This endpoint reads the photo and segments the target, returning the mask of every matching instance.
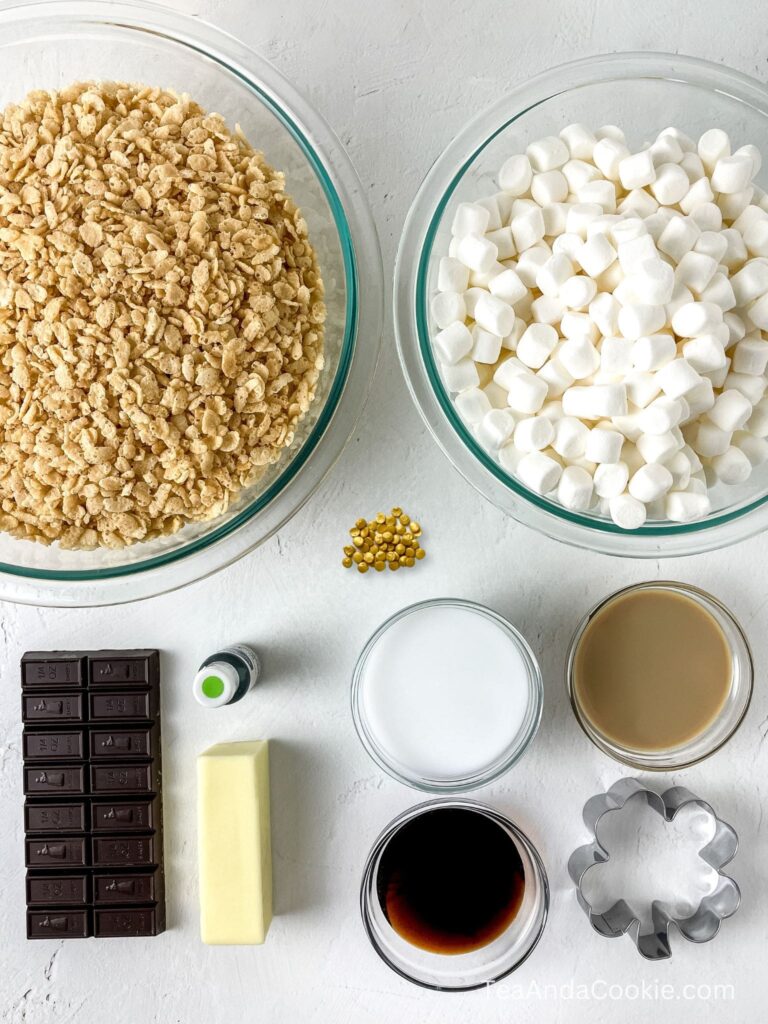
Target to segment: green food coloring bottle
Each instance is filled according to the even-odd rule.
[[[194,679],[193,690],[196,700],[202,705],[215,708],[238,702],[254,687],[259,677],[261,668],[259,657],[253,649],[245,645],[233,645],[217,652],[204,660]]]

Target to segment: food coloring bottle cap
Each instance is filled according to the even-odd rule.
[[[193,691],[196,699],[201,705],[209,707],[220,707],[229,703],[234,696],[239,684],[239,676],[235,667],[223,661],[215,661],[201,667],[194,678]]]

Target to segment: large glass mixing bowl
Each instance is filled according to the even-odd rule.
[[[68,0],[27,4],[0,11],[0,110],[35,89],[54,89],[81,80],[119,80],[149,84],[187,92],[206,109],[221,113],[231,125],[238,123],[253,146],[263,151],[270,164],[286,173],[286,187],[305,215],[324,279],[327,305],[326,363],[315,400],[285,454],[255,485],[243,491],[224,516],[208,522],[189,524],[174,535],[118,550],[70,551],[0,535],[0,598],[30,603],[78,606],[128,601],[178,587],[209,574],[234,561],[273,534],[303,505],[338,457],[362,409],[375,368],[381,332],[383,300],[381,259],[375,229],[356,174],[338,139],[320,117],[268,63],[232,37],[207,24],[149,3]]]
[[[564,125],[579,121],[595,128],[612,122],[625,130],[630,147],[638,147],[671,124],[696,137],[711,126],[726,129],[736,145],[752,142],[768,154],[768,87],[726,67],[675,54],[621,53],[588,58],[553,69],[512,90],[460,132],[431,168],[412,205],[399,248],[394,283],[395,323],[401,361],[413,396],[430,431],[453,464],[476,489],[517,520],[569,544],[618,555],[655,558],[703,552],[734,542],[768,527],[768,466],[761,467],[743,486],[720,486],[711,493],[713,511],[705,520],[682,524],[652,520],[638,530],[626,531],[599,514],[571,512],[553,500],[530,491],[485,452],[461,420],[443,384],[432,352],[429,301],[435,290],[439,258],[447,253],[452,220],[457,204],[496,192],[495,175],[507,156],[521,152],[536,138],[557,134]],[[757,184],[768,185],[768,166],[764,165]]]

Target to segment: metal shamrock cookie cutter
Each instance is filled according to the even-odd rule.
[[[593,928],[601,935],[612,938],[629,933],[642,957],[652,961],[671,957],[669,933],[671,924],[688,940],[701,943],[711,940],[717,933],[723,920],[733,915],[739,907],[741,896],[737,883],[722,871],[735,855],[739,846],[736,831],[716,815],[711,805],[683,787],[673,787],[660,794],[649,789],[636,778],[622,778],[605,792],[589,799],[583,808],[583,820],[594,837],[593,841],[576,849],[568,860],[568,871],[577,889],[577,897]],[[625,899],[619,899],[603,913],[595,913],[583,892],[582,885],[586,872],[595,865],[607,863],[610,854],[599,842],[598,829],[601,818],[609,812],[623,808],[629,799],[641,794],[649,806],[670,823],[682,806],[693,804],[711,818],[714,828],[712,837],[698,852],[698,856],[719,875],[715,889],[703,897],[692,915],[683,918],[673,916],[661,901],[651,902],[652,932],[641,932],[641,918]]]

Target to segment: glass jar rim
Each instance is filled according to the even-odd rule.
[[[350,695],[352,718],[358,736],[366,752],[379,767],[394,779],[412,788],[429,793],[457,794],[467,792],[488,784],[503,775],[517,763],[533,741],[541,721],[543,706],[543,682],[539,664],[529,644],[516,627],[495,611],[479,603],[457,598],[439,598],[416,602],[401,609],[383,621],[364,644],[353,671]],[[445,779],[432,779],[415,772],[407,772],[404,765],[396,765],[378,743],[368,724],[363,705],[364,672],[368,658],[379,639],[394,625],[405,617],[424,609],[437,607],[462,608],[485,617],[499,627],[515,645],[526,667],[528,683],[528,700],[525,719],[505,752],[484,768],[467,775],[458,775]]]

